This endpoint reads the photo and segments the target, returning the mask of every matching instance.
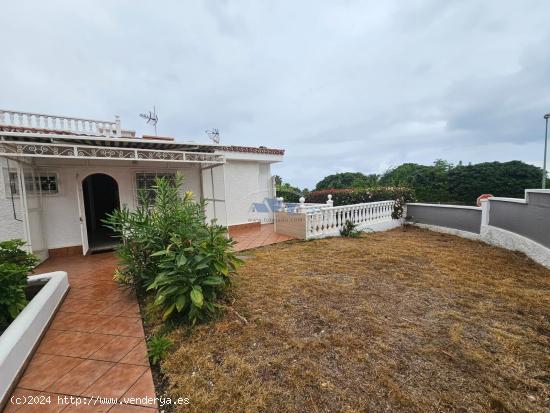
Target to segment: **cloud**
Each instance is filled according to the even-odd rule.
[[[217,126],[225,143],[279,147],[287,149],[285,161],[272,169],[290,183],[311,187],[328,173],[343,171],[379,172],[403,162],[431,163],[436,157],[458,162],[520,159],[535,163],[542,157],[543,113],[550,111],[550,28],[547,23],[547,5],[543,0],[442,2],[434,0],[394,1],[300,1],[259,2],[251,0],[194,2],[117,0],[31,1],[4,3],[0,20],[3,59],[0,68],[0,108],[110,119],[119,114],[125,127],[151,133],[137,115],[156,104],[160,116],[159,133],[175,136],[179,140],[207,140],[203,130]]]

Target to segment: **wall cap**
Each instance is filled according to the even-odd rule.
[[[481,207],[477,207],[464,205],[458,205],[440,204],[420,203],[407,203],[407,205],[419,206],[434,207],[446,208],[467,209],[468,209],[480,211],[483,209]]]
[[[527,200],[526,199],[518,198],[497,197],[491,197],[493,198],[489,198],[489,201],[493,201],[508,202],[523,204],[527,204]]]

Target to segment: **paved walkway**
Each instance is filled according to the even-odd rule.
[[[112,253],[84,256],[76,256],[51,258],[37,268],[37,273],[59,270],[68,271],[71,288],[67,295],[14,392],[14,396],[37,395],[51,395],[51,404],[41,405],[15,405],[8,402],[5,412],[101,412],[118,413],[122,412],[151,413],[156,412],[155,405],[144,406],[107,403],[102,405],[96,398],[106,398],[155,397],[155,391],[147,356],[143,327],[135,294],[124,287],[118,286],[112,279],[116,260]],[[79,406],[57,403],[63,396],[79,396],[84,401],[95,405]]]
[[[286,241],[293,239],[292,237],[275,233],[273,224],[262,224],[264,225],[242,228],[230,229],[229,233],[233,239],[238,243],[234,246],[236,251],[240,251]]]
[[[37,268],[36,273],[64,270],[68,273],[71,288],[43,338],[12,396],[50,396],[51,404],[23,405],[7,404],[5,412],[105,412],[114,413],[132,412],[154,413],[157,405],[102,403],[97,398],[112,399],[155,397],[155,390],[147,355],[147,351],[139,308],[134,292],[118,285],[112,279],[117,259],[110,253],[86,256],[75,256],[51,258]],[[272,223],[257,227],[237,229],[229,232],[237,242],[236,250],[240,251],[289,240],[292,237],[276,234]],[[63,404],[58,402],[66,396],[75,396],[88,405]]]

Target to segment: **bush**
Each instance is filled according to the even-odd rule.
[[[156,334],[149,339],[147,343],[149,360],[150,359],[152,364],[156,364],[164,359],[172,347],[173,344],[171,340],[164,336],[159,334]]]
[[[332,199],[334,202],[334,206],[338,206],[355,204],[399,199],[406,203],[415,201],[414,191],[405,187],[376,187],[378,188],[354,189],[334,189],[319,191],[314,191],[308,194],[306,202],[317,203],[326,203],[328,195],[332,195]]]
[[[25,244],[25,241],[18,239],[14,239],[6,241],[0,242],[0,264],[5,263],[10,263],[23,266],[26,269],[27,273],[32,271],[33,268],[37,265],[38,261],[37,257],[23,250],[22,248]]]
[[[340,231],[340,235],[343,237],[358,237],[360,232],[356,229],[357,225],[358,224],[354,224],[351,220],[346,220],[344,225]]]
[[[157,179],[155,186],[149,193],[142,191],[138,194],[139,202],[136,210],[131,211],[126,207],[116,210],[105,219],[105,224],[114,231],[115,235],[121,242],[117,247],[117,255],[121,263],[116,275],[117,280],[131,284],[139,290],[146,289],[156,277],[160,260],[154,253],[164,249],[171,243],[171,238],[175,233],[194,241],[200,229],[207,225],[204,210],[204,203],[193,201],[191,193],[180,194],[178,189],[184,179],[180,174],[174,182],[164,178]]]
[[[156,290],[155,304],[163,309],[163,319],[166,319],[175,312],[184,314],[188,322],[192,324],[213,314],[216,308],[215,302],[219,291],[229,284],[229,275],[235,271],[239,262],[231,248],[233,241],[226,237],[226,229],[220,226],[212,225],[201,228],[199,236],[200,242],[189,242],[189,239],[175,234],[166,249],[157,252],[152,255],[162,257],[159,265],[160,271],[154,281],[149,285],[148,290]]]
[[[207,223],[204,211],[204,202],[195,202],[191,193],[180,194],[179,189],[183,178],[179,174],[174,182],[160,177],[149,194],[140,194],[140,206],[134,211],[130,211],[126,208],[116,211],[107,218],[106,223],[123,242],[117,249],[117,254],[121,261],[121,265],[116,275],[117,279],[132,284],[141,292],[149,291],[155,294],[154,305],[162,310],[164,319],[177,314],[192,324],[211,315],[216,307],[215,300],[224,287],[229,284],[229,277],[235,270],[240,261],[232,250],[233,241],[228,237],[226,228],[212,223]]]
[[[302,195],[303,194],[299,191],[285,187],[277,187],[276,192],[276,196],[279,197],[283,197],[283,198],[285,202],[294,203],[298,203],[299,199]]]
[[[27,285],[27,276],[34,266],[37,264],[38,260],[35,256],[21,249],[25,242],[18,240],[11,240],[9,241],[0,242],[0,330],[4,330],[9,324],[22,310],[27,304],[25,292]]]

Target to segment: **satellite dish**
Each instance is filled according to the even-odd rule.
[[[212,140],[215,144],[219,144],[220,140],[220,136],[219,131],[217,128],[213,128],[213,129],[206,130],[205,132],[208,136],[210,140]]]

